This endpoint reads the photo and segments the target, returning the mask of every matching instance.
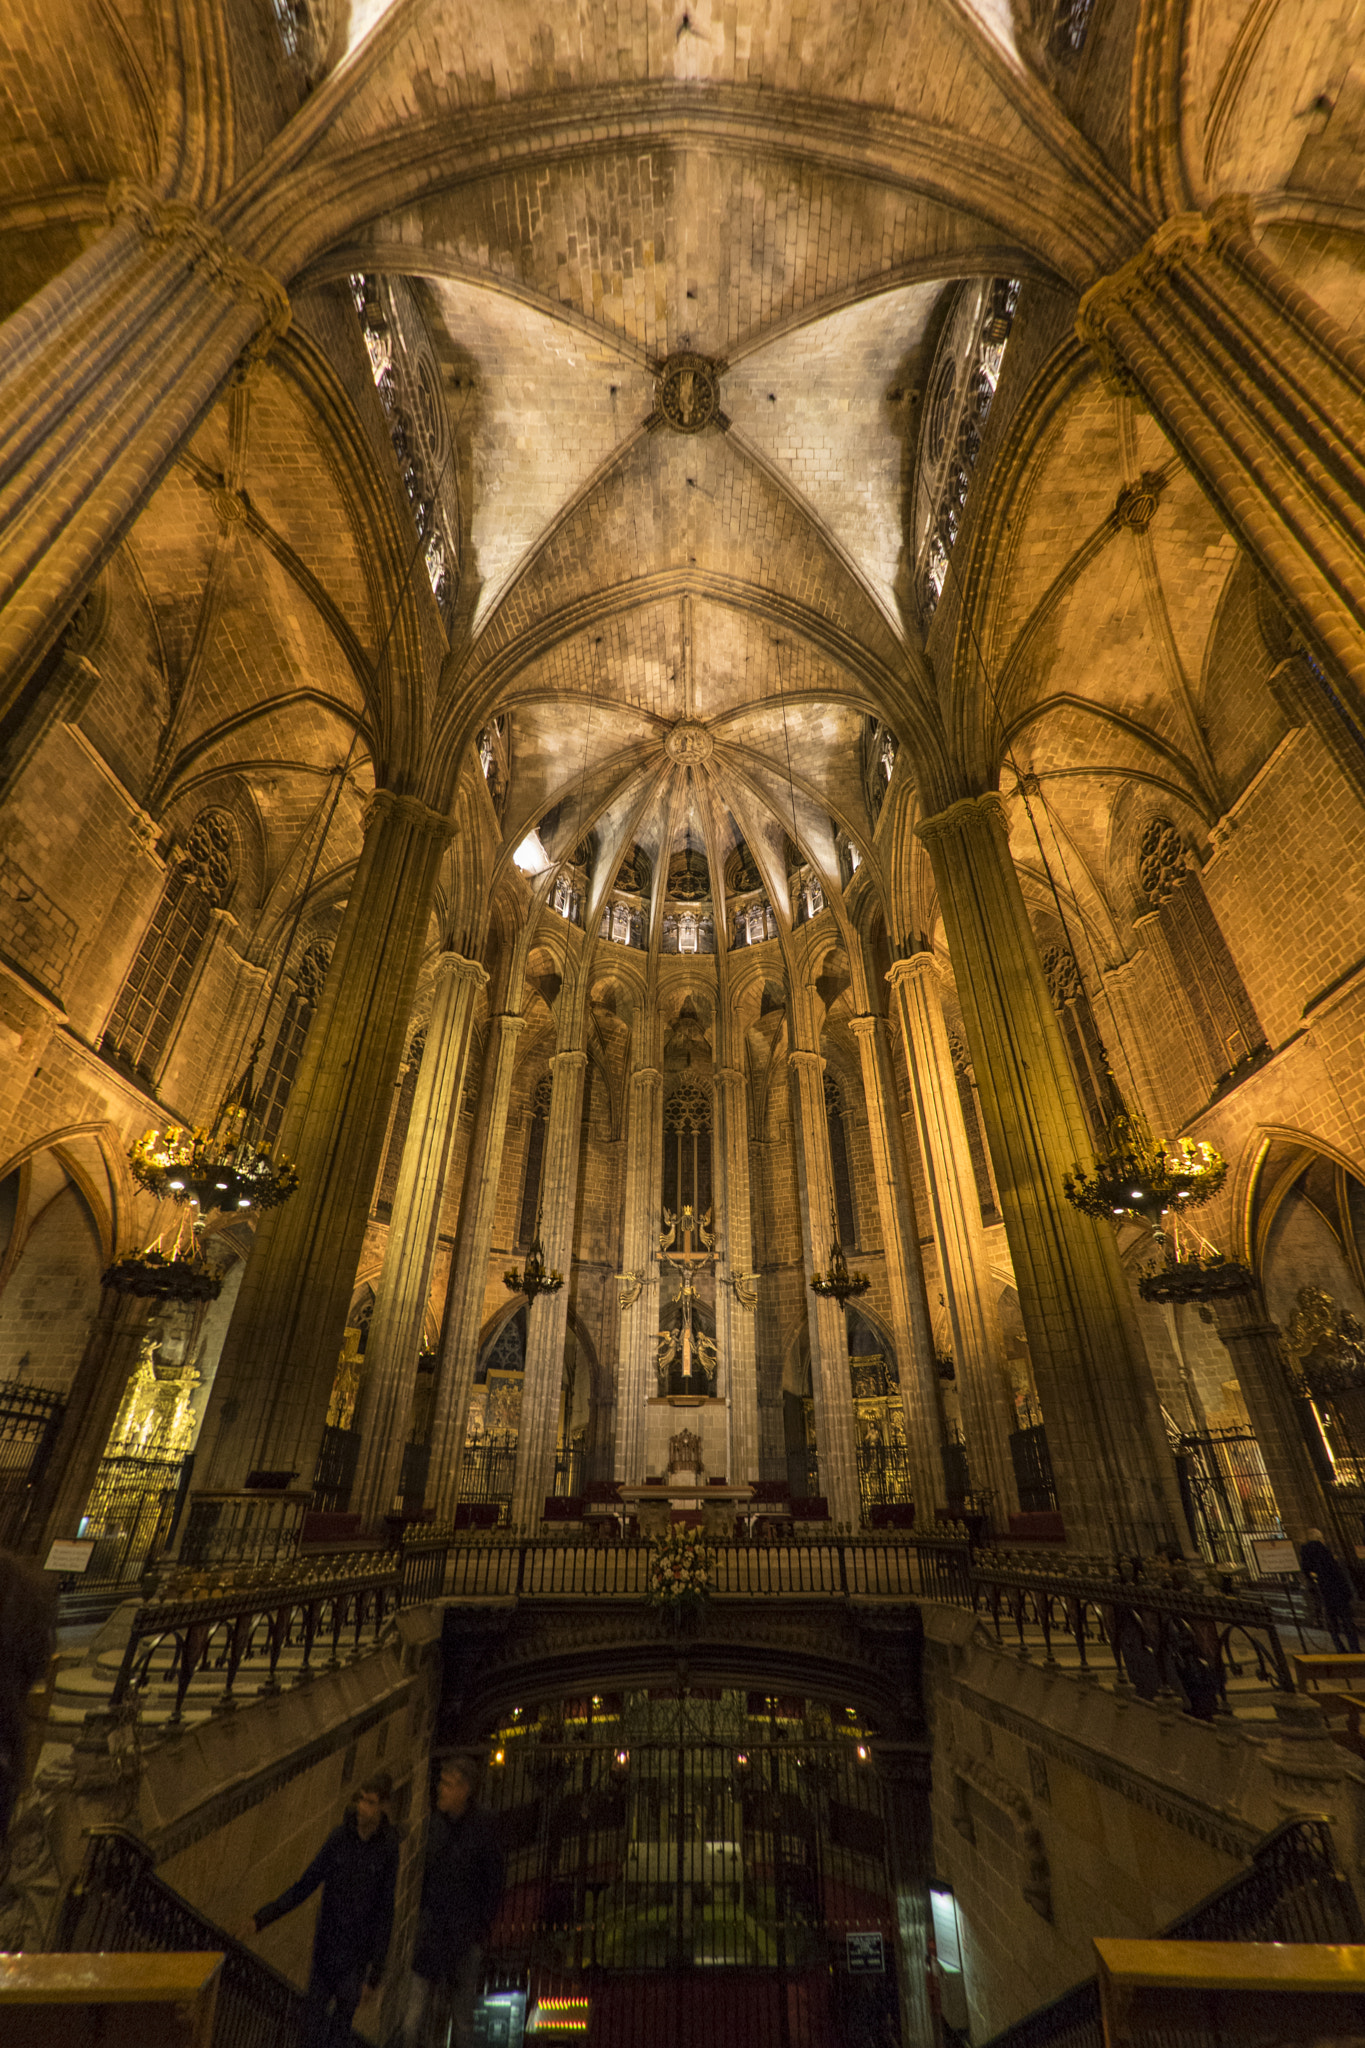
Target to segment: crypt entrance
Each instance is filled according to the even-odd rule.
[[[645,2040],[670,2048],[704,2040],[745,2042],[748,2048],[878,2048],[902,2041],[890,1824],[873,1726],[851,1705],[731,1687],[676,1684],[565,1696],[506,1708],[492,1734],[486,1794],[507,1854],[507,1892],[489,1945],[483,2021],[486,2039],[517,2041],[523,2028],[557,2035],[557,2024],[599,2048],[621,2048]]]

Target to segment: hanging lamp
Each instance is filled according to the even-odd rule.
[[[868,1291],[870,1281],[865,1273],[849,1271],[838,1233],[837,1213],[832,1212],[832,1241],[828,1271],[824,1273],[816,1272],[810,1284],[814,1292],[821,1298],[833,1298],[842,1304]]]

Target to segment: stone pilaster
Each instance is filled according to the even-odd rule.
[[[1249,201],[1229,195],[1207,214],[1181,214],[1165,221],[1138,255],[1088,291],[1081,304],[1077,331],[1095,350],[1111,382],[1140,394],[1244,546],[1272,581],[1305,635],[1336,664],[1343,690],[1305,672],[1300,681],[1305,711],[1360,787],[1365,779],[1365,348],[1256,246]]]
[[[379,791],[366,810],[364,843],[332,961],[283,1122],[279,1147],[299,1164],[299,1188],[260,1223],[213,1387],[199,1474],[203,1486],[238,1487],[253,1467],[294,1470],[302,1486],[311,1484],[384,1141],[393,1077],[402,1056],[440,860],[451,829],[448,821],[414,799]]]
[[[440,1349],[428,1492],[441,1524],[450,1524],[458,1498],[470,1391],[476,1369],[507,1122],[518,1044],[526,1019],[518,1014],[502,1013],[491,1018],[477,1108],[470,1145]]]
[[[819,1460],[820,1487],[834,1522],[857,1528],[861,1522],[861,1501],[856,1462],[856,1445],[845,1311],[841,1303],[807,1292],[815,1427]],[[805,1274],[808,1289],[816,1271],[827,1268],[832,1233],[833,1189],[823,1087],[824,1058],[815,1051],[797,1048],[789,1053]]]
[[[424,1053],[418,1073],[367,1346],[359,1425],[363,1439],[351,1506],[371,1522],[394,1508],[400,1480],[439,1226],[464,1079],[474,1000],[488,978],[481,965],[448,951],[438,958]]]
[[[1210,1303],[1217,1332],[1232,1360],[1286,1533],[1297,1543],[1303,1543],[1309,1526],[1331,1531],[1349,1559],[1360,1536],[1358,1518],[1338,1514],[1316,1476],[1295,1410],[1295,1397],[1287,1373],[1282,1334],[1270,1318],[1261,1291],[1248,1272],[1246,1287],[1216,1296]]]
[[[729,1449],[728,1480],[741,1484],[761,1476],[755,1330],[757,1276],[753,1273],[753,1247],[749,1155],[748,1083],[742,1067],[718,1068],[715,1073],[716,1151],[721,1196],[719,1223],[725,1265],[719,1277],[717,1310],[724,1387],[728,1400]]]
[[[626,1111],[626,1157],[620,1287],[621,1295],[617,1380],[619,1409],[615,1451],[617,1479],[637,1484],[645,1477],[646,1401],[658,1391],[655,1364],[659,1318],[659,1280],[657,1242],[661,1229],[660,1172],[660,1070],[643,1064],[630,1073]]]
[[[998,1296],[989,1273],[979,1197],[936,972],[929,953],[894,962],[889,975],[905,1047],[912,1106],[924,1172],[930,1224],[938,1253],[967,1438],[968,1461],[975,1480],[996,1491],[996,1513],[1002,1517],[1018,1505],[1008,1440],[1009,1429]]]
[[[564,1286],[557,1292],[531,1302],[528,1314],[528,1338],[512,1516],[513,1528],[527,1533],[539,1527],[545,1497],[552,1491],[571,1281],[586,1052],[567,1048],[551,1056],[552,1090],[542,1169],[542,1241],[547,1266],[564,1274]]]
[[[956,976],[1059,1495],[1070,1542],[1093,1552],[1151,1548],[1171,1540],[1192,1551],[1154,1388],[1112,1229],[1072,1208],[1062,1192],[1063,1177],[1075,1162],[1093,1157],[1092,1141],[1009,850],[1007,816],[998,794],[961,800],[917,828],[930,853]]]
[[[279,283],[244,257],[193,208],[121,179],[109,192],[110,230],[15,312],[0,331],[0,710],[7,710],[249,343],[264,347],[289,324],[289,302]]]
[[[870,1015],[852,1018],[849,1025],[859,1045],[872,1160],[912,1474],[918,1525],[931,1524],[935,1508],[947,1500],[942,1461],[943,1422],[931,1324],[903,1138],[889,1065],[885,1019]]]

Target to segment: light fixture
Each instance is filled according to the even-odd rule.
[[[832,1241],[828,1273],[816,1272],[810,1284],[814,1292],[822,1298],[832,1298],[843,1303],[866,1292],[870,1284],[868,1277],[860,1272],[850,1273],[839,1238],[837,1215],[832,1213]]]
[[[513,864],[524,873],[537,874],[550,865],[550,858],[543,845],[536,830],[532,829],[519,844],[513,854]]]
[[[539,1295],[553,1294],[563,1287],[563,1275],[556,1270],[547,1270],[540,1233],[540,1222],[538,1216],[536,1229],[523,1269],[511,1268],[504,1272],[504,1283],[511,1292],[524,1294],[531,1302]]]
[[[1089,1174],[1078,1165],[1063,1178],[1063,1192],[1075,1208],[1097,1217],[1134,1215],[1162,1236],[1161,1218],[1167,1211],[1197,1208],[1212,1198],[1224,1184],[1228,1162],[1210,1144],[1181,1138],[1173,1142],[1155,1138],[1142,1115],[1125,1111],[1111,1118],[1105,1144]]]
[[[134,1179],[152,1196],[198,1205],[201,1211],[271,1209],[286,1200],[299,1185],[296,1165],[253,1134],[255,1053],[245,1073],[224,1098],[210,1130],[174,1125],[148,1132],[130,1148],[129,1159]]]

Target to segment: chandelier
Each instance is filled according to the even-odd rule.
[[[1227,1161],[1210,1144],[1181,1138],[1173,1142],[1155,1138],[1141,1114],[1117,1114],[1108,1125],[1107,1141],[1091,1173],[1086,1174],[1078,1164],[1062,1180],[1065,1197],[1080,1211],[1098,1217],[1132,1215],[1144,1221],[1160,1236],[1162,1215],[1168,1211],[1195,1208],[1210,1200],[1221,1188],[1227,1175]]]
[[[1162,1304],[1195,1303],[1250,1293],[1255,1283],[1247,1266],[1231,1259],[1196,1230],[1188,1226],[1181,1228],[1179,1211],[1172,1215],[1170,1234],[1158,1233],[1163,1255],[1152,1265],[1144,1269],[1137,1282],[1139,1295],[1145,1300]]]
[[[201,1218],[182,1222],[170,1253],[163,1252],[161,1236],[150,1246],[123,1254],[102,1274],[101,1285],[123,1295],[166,1301],[209,1301],[219,1296],[223,1275],[208,1264],[200,1234],[204,1227]]]
[[[814,1292],[822,1298],[832,1298],[843,1303],[866,1292],[870,1284],[868,1277],[862,1272],[850,1273],[838,1235],[837,1214],[832,1214],[832,1242],[828,1272],[823,1274],[817,1272],[810,1283]]]
[[[556,1270],[547,1270],[541,1239],[538,1218],[536,1231],[526,1258],[524,1269],[510,1268],[504,1272],[504,1283],[512,1292],[524,1294],[530,1301],[540,1295],[551,1295],[563,1286],[563,1275]]]
[[[228,1091],[210,1130],[174,1125],[148,1132],[129,1150],[130,1167],[139,1185],[154,1196],[200,1207],[201,1212],[265,1210],[281,1205],[298,1187],[298,1168],[283,1155],[274,1156],[272,1144],[258,1141],[253,1130],[255,1052],[240,1082]]]

